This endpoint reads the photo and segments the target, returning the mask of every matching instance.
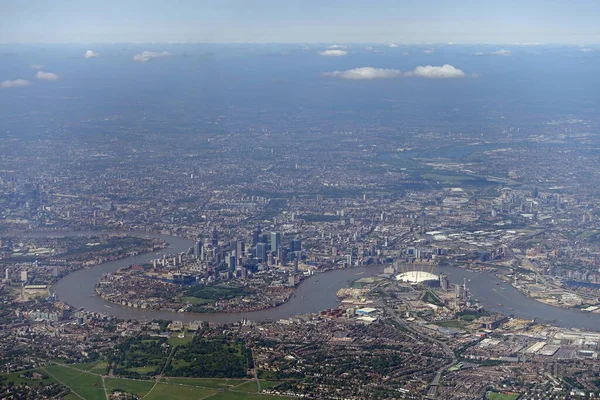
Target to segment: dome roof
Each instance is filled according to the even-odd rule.
[[[423,271],[418,271],[414,270],[416,271],[411,271],[397,275],[395,279],[401,281],[416,283],[427,281],[439,280],[439,276],[432,273],[427,272]]]

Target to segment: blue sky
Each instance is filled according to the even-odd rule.
[[[245,42],[258,43],[277,42],[311,43],[356,42],[381,43],[552,43],[579,44],[600,43],[600,0],[506,0],[502,1],[474,0],[453,1],[447,0],[359,0],[149,0],[0,0],[0,43],[96,43],[119,42],[203,42],[218,43]]]

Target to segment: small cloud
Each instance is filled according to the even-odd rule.
[[[366,47],[366,50],[371,51],[375,49],[371,46],[367,46],[369,47]]]
[[[485,54],[482,52],[476,52],[472,54],[476,56],[481,56]]]
[[[44,80],[58,80],[59,78],[59,76],[57,74],[49,72],[39,71],[38,71],[35,76],[37,79]]]
[[[404,75],[410,76],[414,76],[426,78],[461,78],[465,76],[464,71],[453,66],[448,64],[441,66],[433,66],[429,65],[425,66],[420,66],[416,67],[413,71],[408,72]]]
[[[326,73],[323,75],[330,77],[345,79],[356,80],[362,80],[383,79],[396,78],[402,76],[401,71],[396,69],[386,69],[370,67],[363,67],[361,68],[357,68],[344,71],[337,71]]]
[[[403,56],[408,56],[411,54],[409,52],[405,52],[404,51]]]
[[[587,53],[592,52],[598,51],[597,50],[590,48],[581,48],[580,51],[581,52]]]
[[[100,55],[100,54],[91,50],[87,50],[84,55],[85,60],[86,59],[99,57]]]
[[[134,61],[142,62],[146,62],[156,58],[160,58],[169,57],[173,54],[167,51],[159,52],[148,51],[144,51],[144,52],[137,54],[133,56]]]
[[[395,48],[399,47],[399,45],[395,43],[392,43],[388,44],[388,47],[391,48]]]
[[[504,56],[508,56],[512,54],[511,51],[503,49],[490,53],[493,55]]]
[[[429,49],[422,51],[426,54],[432,54],[436,51],[433,49]]]
[[[327,50],[317,53],[322,56],[333,57],[345,56],[349,53],[347,51],[341,50],[335,49],[337,50]]]
[[[31,64],[30,67],[32,69],[39,70],[43,68],[45,66],[38,64]]]
[[[332,45],[327,48],[329,49],[345,49],[348,47],[345,45],[340,45],[334,44],[336,45]]]
[[[30,81],[23,79],[16,79],[14,80],[9,80],[1,81],[0,84],[0,88],[8,88],[19,87],[28,86],[32,83]]]

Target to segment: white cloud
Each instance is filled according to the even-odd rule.
[[[432,54],[436,51],[433,49],[429,49],[422,51],[426,54]]]
[[[586,53],[590,52],[594,52],[598,50],[590,48],[582,48],[581,47],[580,52],[584,52]]]
[[[332,45],[327,48],[329,49],[345,49],[348,47],[345,45],[340,45],[334,44],[336,45]]]
[[[343,79],[360,80],[385,79],[390,78],[394,78],[402,76],[401,71],[396,69],[387,69],[368,67],[363,67],[361,68],[357,68],[344,71],[336,71],[324,74],[325,76],[339,78]]]
[[[477,56],[481,56],[485,54],[482,52],[475,52],[473,55]]]
[[[39,71],[38,71],[35,76],[37,79],[44,80],[58,80],[59,78],[59,76],[57,74],[49,72]]]
[[[100,54],[91,50],[87,50],[84,55],[85,60],[86,59],[99,57],[100,55]]]
[[[503,49],[490,53],[493,55],[506,56],[508,56],[512,54],[511,51]]]
[[[399,45],[395,43],[391,43],[387,46],[390,48],[395,48],[399,47]]]
[[[412,71],[406,73],[407,76],[414,76],[426,78],[460,78],[465,76],[464,71],[453,66],[448,64],[441,66],[433,66],[429,65],[425,66],[418,66]]]
[[[30,81],[23,79],[16,79],[14,80],[9,80],[1,81],[0,84],[0,88],[4,88],[21,87],[30,85],[31,83]]]
[[[30,67],[32,69],[39,70],[43,68],[45,66],[38,64],[31,64]]]
[[[323,56],[334,57],[345,56],[349,53],[348,52],[343,50],[339,50],[335,49],[337,50],[326,50],[318,53],[319,55]]]
[[[137,54],[133,56],[134,61],[142,62],[146,62],[156,58],[170,57],[171,53],[167,51],[159,52],[148,51],[144,51],[144,52]]]

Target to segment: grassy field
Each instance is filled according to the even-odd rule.
[[[211,388],[231,388],[247,382],[249,380],[243,379],[224,379],[202,378],[168,377],[170,378],[163,378],[163,382],[171,384],[179,384],[202,387]],[[251,381],[250,382],[255,383]]]
[[[157,384],[153,390],[143,399],[148,400],[196,400],[206,398],[211,395],[217,393],[216,389],[201,388],[166,384]]]
[[[146,400],[198,400],[202,399],[223,400],[281,400],[290,398],[279,396],[272,396],[258,393],[258,388],[255,380],[245,379],[191,378],[176,377],[162,378],[161,382],[157,384],[151,380],[140,380],[104,377],[104,382],[100,374],[83,371],[84,368],[92,371],[97,368],[105,370],[105,366],[101,361],[99,365],[92,363],[73,365],[51,365],[35,371],[47,376],[43,383],[59,382],[69,387],[72,392],[64,398],[68,400],[106,400],[106,395],[116,390],[135,394]],[[21,383],[37,384],[39,381],[20,378],[21,373],[1,375],[3,383],[12,382],[17,385]],[[268,389],[276,386],[279,382],[261,379],[261,389]]]
[[[458,320],[448,320],[446,321],[438,321],[434,322],[434,324],[442,327],[453,328],[462,329],[465,327],[465,323],[462,322]]]
[[[220,392],[212,396],[206,398],[206,400],[288,400],[291,398],[287,397],[275,396],[263,394],[238,392],[230,391],[232,392]]]
[[[518,394],[511,394],[495,393],[491,393],[488,398],[490,400],[514,400],[518,399],[520,395]]]
[[[109,364],[105,361],[98,361],[89,363],[72,364],[70,365],[71,367],[85,371],[98,374],[104,374],[108,365]]]
[[[124,379],[110,378],[105,378],[105,385],[106,389],[109,394],[116,390],[136,394],[141,397],[145,395],[151,390],[155,383],[151,381],[141,381]]]
[[[87,400],[105,400],[106,398],[101,377],[94,375],[65,366],[53,365],[44,368],[48,374],[71,389],[73,393],[75,393]]]
[[[24,371],[7,374],[0,374],[0,380],[1,384],[7,384],[11,382],[16,386],[20,385],[21,383],[37,385],[38,382],[42,382],[45,384],[49,384],[55,381],[55,380],[48,376],[48,374],[43,371],[36,369],[31,372],[37,372],[48,377],[42,380],[33,380],[26,378],[20,376],[24,373]]]
[[[172,346],[186,345],[192,341],[194,335],[191,333],[185,333],[185,335],[182,339],[177,336],[180,334],[176,334],[169,338],[168,338],[167,342]]]
[[[190,296],[186,296],[181,298],[181,302],[185,304],[191,304],[195,305],[200,304],[206,304],[211,302],[211,300],[207,299]]]

